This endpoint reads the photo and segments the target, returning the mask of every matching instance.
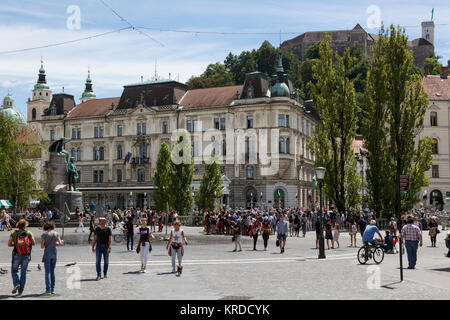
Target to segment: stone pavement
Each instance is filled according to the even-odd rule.
[[[315,247],[315,232],[309,232],[306,238],[288,238],[286,252],[281,255],[275,244],[275,236],[271,237],[268,251],[263,251],[261,237],[258,242],[258,251],[252,251],[252,240],[246,236],[242,252],[233,253],[234,245],[229,237],[201,235],[201,228],[184,228],[189,242],[183,262],[184,268],[181,278],[171,274],[171,263],[163,242],[155,240],[149,260],[148,273],[144,274],[137,273],[140,267],[139,256],[134,252],[127,252],[123,246],[115,245],[112,250],[108,280],[95,281],[95,257],[87,245],[59,247],[56,274],[56,297],[45,297],[40,295],[44,290],[44,270],[37,271],[37,263],[41,264],[42,249],[34,248],[23,299],[103,299],[112,300],[135,299],[192,299],[197,300],[224,299],[265,299],[269,300],[304,299],[450,299],[450,259],[443,256],[446,252],[443,233],[439,235],[437,248],[431,248],[428,235],[424,235],[424,247],[419,250],[417,270],[404,270],[405,282],[399,283],[399,255],[386,255],[383,263],[377,266],[371,261],[366,265],[359,265],[356,258],[357,248],[350,248],[348,234],[341,233],[341,249],[326,250],[327,259],[317,260],[318,251]],[[10,248],[6,248],[7,233],[0,232],[0,267],[10,270]],[[11,296],[12,283],[10,272],[0,276],[0,299],[16,299]],[[74,267],[64,267],[68,263],[78,262]],[[380,282],[378,287],[375,280],[378,273]],[[197,237],[204,240],[190,241]],[[407,266],[406,254],[403,265]],[[362,242],[358,235],[358,246]]]

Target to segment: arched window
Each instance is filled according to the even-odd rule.
[[[286,153],[289,154],[290,154],[290,138],[287,138],[286,141]]]
[[[122,160],[123,156],[122,147],[123,146],[119,145],[117,147],[117,158],[118,160]]]
[[[95,147],[93,149],[93,160],[99,160],[99,154],[98,149],[99,148]]]
[[[246,171],[247,179],[254,179],[254,167],[252,166],[248,166]]]
[[[280,138],[279,141],[279,152],[280,154],[284,154],[285,152],[285,142],[284,138]]]
[[[430,112],[430,125],[433,126],[438,126],[437,121],[437,112]]]
[[[436,154],[440,153],[438,151],[438,140],[435,138],[433,138],[432,143],[432,154]]]
[[[34,107],[32,110],[32,121],[35,121],[36,119],[36,110]]]

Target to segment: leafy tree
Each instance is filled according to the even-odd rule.
[[[181,215],[188,215],[193,203],[192,189],[193,175],[193,160],[191,156],[191,145],[189,133],[185,130],[179,130],[179,137],[177,142],[174,146],[171,154],[172,168],[170,188],[170,192],[173,196],[173,208]]]
[[[166,203],[172,204],[173,201],[171,197],[170,187],[170,183],[172,175],[172,167],[170,155],[171,152],[169,147],[166,143],[162,143],[158,156],[156,167],[156,171],[154,177],[154,181],[156,188],[153,195],[156,210],[160,212],[166,210]]]
[[[205,88],[225,86],[233,85],[234,83],[232,78],[232,74],[227,70],[224,64],[218,63],[210,64],[202,75],[198,77],[191,77],[187,83],[188,89],[192,89]]]
[[[441,73],[442,64],[441,64],[437,61],[442,57],[433,56],[432,57],[426,58],[425,61],[425,67],[429,68],[428,69],[428,73],[431,75],[440,75]]]
[[[431,166],[431,139],[427,138],[420,140],[416,148],[416,137],[422,129],[425,114],[428,104],[428,99],[421,82],[421,77],[413,72],[413,57],[407,46],[407,37],[403,29],[396,29],[392,24],[389,31],[382,30],[374,52],[374,61],[369,74],[369,83],[366,95],[367,99],[366,128],[365,143],[369,153],[369,159],[368,186],[371,200],[377,209],[381,207],[384,212],[394,211],[397,216],[404,210],[410,209],[417,199],[417,194],[421,187],[427,185],[427,179],[425,173]],[[401,195],[398,188],[401,174],[410,174],[410,195]]]
[[[205,172],[202,179],[199,191],[196,196],[196,204],[199,209],[214,209],[215,199],[221,197],[222,193],[222,189],[221,187],[223,183],[222,175],[219,169],[216,158],[209,162],[205,164]]]
[[[327,34],[324,39],[319,45],[319,59],[313,66],[313,78],[316,82],[308,85],[319,115],[322,121],[316,128],[315,136],[310,141],[310,148],[316,156],[316,166],[324,166],[327,170],[325,177],[325,191],[328,198],[336,205],[338,212],[345,212],[349,205],[346,190],[355,190],[357,186],[347,184],[358,180],[359,175],[354,174],[356,163],[353,158],[352,143],[356,134],[357,122],[356,113],[358,109],[355,98],[355,91],[353,83],[350,79],[350,74],[356,60],[351,56],[349,47],[343,57],[337,55],[333,64],[333,51],[330,46],[330,38]]]
[[[36,169],[34,165],[29,161],[27,157],[37,147],[28,145],[19,137],[25,128],[20,126],[20,124],[14,119],[7,117],[0,113],[0,144],[2,147],[2,152],[0,152],[0,198],[10,200],[15,207],[15,210],[26,207],[28,203],[29,198],[48,199],[47,195],[41,191],[42,185],[42,181],[35,181],[33,176]]]

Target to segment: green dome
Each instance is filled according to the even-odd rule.
[[[50,88],[47,84],[39,83],[38,83],[34,86],[34,90],[49,90]]]
[[[279,80],[278,79],[276,83],[271,89],[271,97],[290,97],[290,91],[287,85],[283,82],[279,82]]]
[[[0,109],[0,112],[8,118],[16,119],[20,124],[25,125],[26,125],[26,122],[24,116],[19,112],[12,108],[3,108],[5,109]]]
[[[96,98],[96,95],[92,92],[85,91],[84,93],[83,91],[82,98]]]

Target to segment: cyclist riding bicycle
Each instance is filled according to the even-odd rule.
[[[379,236],[382,243],[383,241],[384,243],[383,238],[379,230],[376,225],[376,220],[371,220],[369,225],[366,228],[363,234],[363,239],[364,245],[371,244],[375,247],[376,245],[376,241],[374,240],[374,236],[376,232]]]

